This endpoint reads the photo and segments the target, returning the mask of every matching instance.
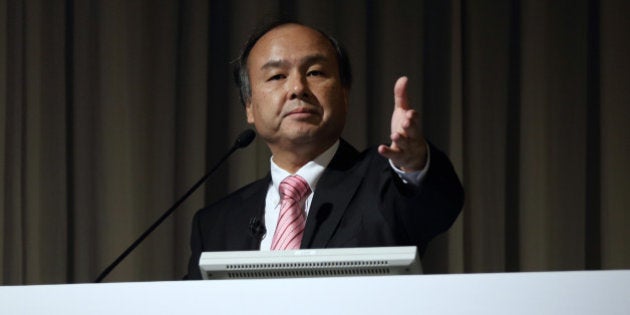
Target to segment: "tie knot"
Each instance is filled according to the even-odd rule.
[[[309,186],[305,179],[304,179],[298,175],[292,175],[287,177],[280,183],[279,187],[279,191],[282,199],[289,198],[299,202],[305,198],[311,191]]]

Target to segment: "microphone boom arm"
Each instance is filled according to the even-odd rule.
[[[250,128],[241,133],[229,151],[216,163],[212,169],[201,178],[181,197],[165,212],[137,239],[119,256],[108,267],[104,269],[94,282],[95,283],[99,283],[121,262],[149,235],[167,218],[194,192],[218,169],[229,156],[239,148],[243,148],[249,145],[255,137],[255,134]]]

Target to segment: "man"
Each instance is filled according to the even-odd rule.
[[[201,252],[208,251],[342,247],[417,245],[421,253],[430,239],[449,228],[462,208],[463,189],[447,157],[424,140],[419,113],[410,108],[407,97],[407,77],[399,78],[394,87],[394,107],[391,123],[391,144],[360,153],[340,138],[346,119],[349,104],[348,97],[351,80],[349,64],[345,53],[334,39],[315,29],[296,23],[277,23],[252,36],[244,48],[235,73],[249,122],[272,151],[270,175],[244,187],[197,213],[194,218],[191,236],[191,255],[188,278],[199,279],[198,260]],[[281,197],[281,190],[283,195],[300,192],[299,196],[289,198]]]

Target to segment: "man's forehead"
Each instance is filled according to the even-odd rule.
[[[330,61],[330,58],[322,54],[318,53],[313,53],[315,54],[306,55],[296,61],[301,64],[305,64],[326,63]],[[286,67],[290,66],[290,61],[283,59],[270,59],[262,65],[260,69],[277,68]]]
[[[262,41],[272,39],[270,40],[274,40],[286,36],[294,35],[302,37],[307,36],[312,37],[311,39],[327,40],[326,38],[322,33],[315,29],[305,25],[290,23],[274,27],[267,32],[259,39],[257,44]]]
[[[253,57],[260,57],[276,53],[283,53],[301,50],[313,50],[309,55],[315,54],[315,51],[317,51],[318,58],[331,54],[334,56],[334,48],[332,44],[322,33],[312,28],[303,25],[295,24],[285,24],[274,28],[263,35],[254,45],[248,58],[248,62]]]

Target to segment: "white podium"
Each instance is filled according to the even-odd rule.
[[[479,274],[321,278],[257,280],[224,280],[55,285],[9,286],[0,287],[0,314],[235,314],[484,314],[630,314],[630,270],[613,271],[592,271]],[[279,300],[284,300],[285,306],[281,306]]]

